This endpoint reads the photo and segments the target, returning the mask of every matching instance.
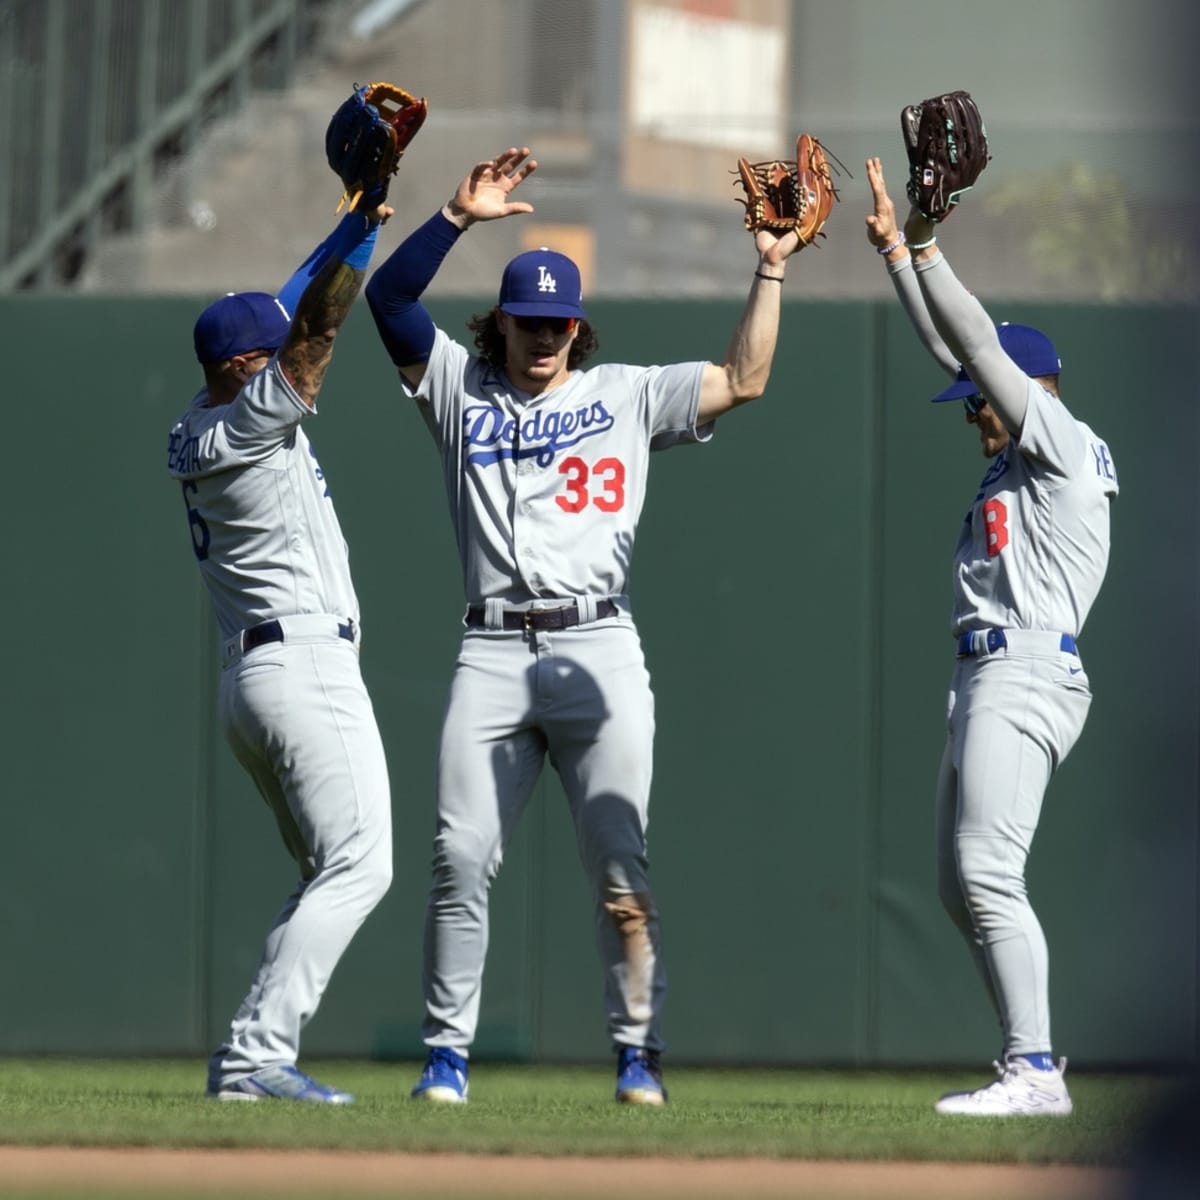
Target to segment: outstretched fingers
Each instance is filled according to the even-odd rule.
[[[885,199],[887,195],[881,161],[879,157],[874,157],[866,159],[866,168],[868,180],[877,203],[882,195]]]
[[[530,152],[529,147],[511,147],[496,158],[495,163],[500,171],[519,181],[536,168],[536,161],[529,158]]]
[[[536,160],[529,158],[530,151],[528,147],[511,147],[494,158],[477,163],[471,173],[472,182],[506,183],[511,187],[515,187],[537,168]]]
[[[888,245],[895,239],[896,229],[896,221],[894,204],[887,191],[880,158],[874,157],[866,159],[866,169],[868,181],[872,191],[874,212],[865,218],[870,241],[878,245]]]
[[[538,168],[537,160],[529,157],[530,152],[528,147],[512,148],[498,161],[497,166],[507,180],[508,190],[513,190]],[[508,213],[533,212],[533,205],[518,201],[509,201],[508,206]]]
[[[533,212],[533,205],[508,199],[510,193],[537,168],[536,160],[529,157],[529,147],[510,147],[493,158],[476,164],[455,197],[455,205],[473,220],[488,220],[519,213]]]

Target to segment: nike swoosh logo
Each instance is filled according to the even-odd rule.
[[[1073,668],[1069,668],[1069,673],[1072,675],[1076,675],[1082,672],[1083,668],[1081,667],[1077,667]]]

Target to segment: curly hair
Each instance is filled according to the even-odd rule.
[[[504,336],[499,331],[496,316],[499,307],[493,307],[488,313],[474,315],[467,323],[467,327],[474,335],[474,343],[480,354],[494,366],[503,370],[506,362],[506,344]],[[580,319],[576,335],[569,352],[567,363],[568,369],[578,369],[598,349],[599,343],[597,332],[587,319]]]

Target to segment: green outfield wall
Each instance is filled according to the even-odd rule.
[[[931,805],[953,649],[948,633],[952,544],[985,465],[957,407],[928,405],[941,380],[893,304],[789,302],[768,395],[722,421],[712,444],[655,456],[631,589],[657,695],[658,735],[650,846],[671,984],[665,1028],[672,1060],[866,1065],[979,1064],[999,1049],[998,1034],[962,945],[935,897]],[[216,633],[191,553],[183,503],[165,473],[166,431],[200,382],[189,344],[198,300],[0,299],[6,353],[4,506],[4,865],[0,902],[0,1054],[204,1053],[218,1040],[255,965],[259,942],[295,878],[267,811],[215,731]],[[1096,697],[1085,734],[1051,786],[1028,878],[1051,945],[1055,1048],[1082,1065],[1174,1064],[1196,1060],[1200,758],[1200,409],[1191,358],[1200,331],[1197,310],[988,304],[994,315],[1048,328],[1064,355],[1063,398],[1111,444],[1120,475],[1109,578],[1080,641]],[[361,303],[341,337],[311,431],[348,535],[364,619],[363,665],[385,737],[394,794],[396,882],[346,956],[305,1039],[306,1055],[420,1055],[420,935],[433,829],[433,763],[439,717],[459,637],[460,579],[433,442],[397,383]],[[558,782],[545,776],[493,892],[493,930],[477,1056],[583,1060],[608,1053],[589,902]],[[738,304],[593,302],[604,359],[647,363],[723,357]],[[437,320],[456,331],[481,302],[433,304]]]

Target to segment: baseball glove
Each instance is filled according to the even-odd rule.
[[[935,222],[944,221],[965,192],[972,187],[989,160],[987,135],[983,120],[974,99],[966,91],[955,91],[902,108],[901,124],[910,166],[907,194],[910,201],[927,219]]]
[[[329,164],[342,181],[345,190],[336,212],[349,200],[349,212],[361,202],[369,212],[385,201],[391,176],[397,171],[400,157],[423,123],[427,112],[427,100],[416,98],[397,86],[382,81],[355,87],[353,94],[335,112],[326,131],[326,151]]]
[[[746,229],[754,233],[764,229],[781,236],[792,230],[796,231],[802,248],[812,243],[821,231],[838,197],[825,151],[819,140],[807,134],[800,134],[796,144],[796,159],[794,163],[779,161],[751,163],[746,158],[739,158],[734,186],[740,186],[746,195],[738,201],[745,206],[744,222]]]

